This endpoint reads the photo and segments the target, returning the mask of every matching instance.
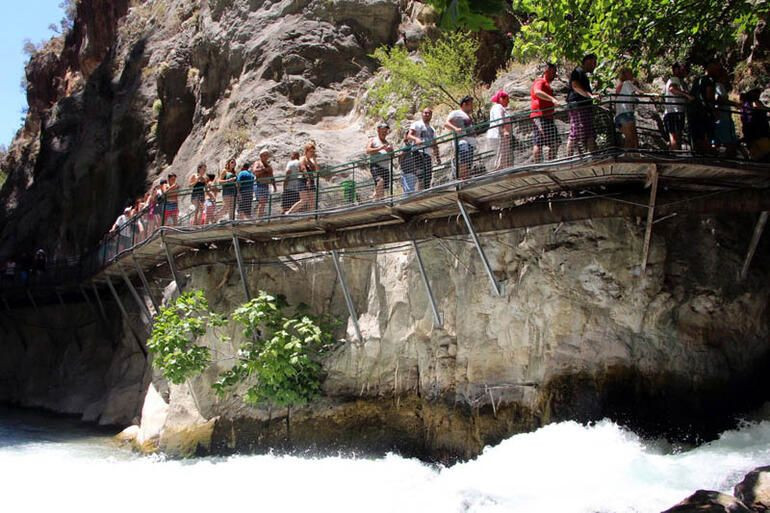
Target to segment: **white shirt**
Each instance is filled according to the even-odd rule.
[[[423,120],[420,119],[412,123],[410,130],[414,131],[416,136],[423,141],[424,147],[418,150],[426,154],[432,142],[435,138],[435,131],[430,125],[426,125]]]
[[[490,127],[487,133],[487,138],[494,139],[498,139],[500,136],[500,128],[502,125],[497,121],[503,119],[507,114],[506,110],[504,106],[498,103],[494,103],[490,111]]]
[[[286,176],[287,178],[286,189],[292,191],[297,190],[299,185],[300,164],[300,160],[290,160],[286,166]]]
[[[684,85],[678,77],[671,77],[665,85],[664,96],[666,101],[665,108],[665,114],[676,113],[681,113],[685,112],[686,101],[684,97],[672,94],[670,91],[672,85],[683,91],[684,91]]]
[[[631,80],[627,80],[622,83],[619,93],[618,103],[616,103],[616,114],[618,115],[635,111],[637,99],[633,96],[638,93],[641,92]]]
[[[473,124],[470,116],[463,111],[458,109],[449,113],[447,120],[457,127],[464,129],[470,128]],[[459,137],[459,140],[464,140],[472,146],[476,147],[476,140],[474,135],[464,135]]]

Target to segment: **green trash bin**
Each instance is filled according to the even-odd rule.
[[[353,204],[356,200],[356,193],[355,191],[356,185],[354,180],[345,180],[340,183],[343,193],[343,197],[346,204]]]

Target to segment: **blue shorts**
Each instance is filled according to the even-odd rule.
[[[254,187],[254,191],[257,202],[267,201],[269,197],[269,184],[261,184],[257,183]]]
[[[635,112],[625,112],[615,116],[615,124],[618,129],[623,125],[630,123],[635,123]]]

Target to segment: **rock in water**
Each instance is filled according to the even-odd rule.
[[[715,491],[705,490],[699,490],[673,507],[661,513],[753,513],[741,501],[732,496]]]
[[[763,466],[755,469],[746,475],[742,481],[735,486],[734,491],[734,495],[751,509],[757,512],[765,512],[770,510],[770,466]]]

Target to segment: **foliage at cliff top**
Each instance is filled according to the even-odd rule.
[[[421,44],[418,57],[410,55],[404,47],[398,46],[392,48],[380,47],[372,55],[382,66],[384,73],[377,78],[368,93],[369,115],[376,118],[389,119],[399,122],[405,119],[409,113],[425,105],[436,106],[443,105],[452,109],[457,108],[459,100],[468,93],[480,98],[480,86],[474,73],[479,45],[478,41],[464,32],[446,32],[435,40],[427,40]]]
[[[505,10],[507,3],[503,0],[426,0],[428,4],[432,6],[440,15],[439,26],[444,29],[450,30],[465,29],[473,31],[482,30],[495,30],[495,23],[492,17],[501,13]]]
[[[672,60],[693,60],[703,65],[710,58],[735,46],[737,37],[754,28],[761,15],[767,14],[768,0],[685,0],[673,2],[669,0],[555,0],[547,2],[536,0],[514,0],[513,7],[516,12],[525,13],[527,18],[515,43],[514,56],[523,60],[542,58],[554,60],[562,58],[577,62],[582,55],[592,52],[598,54],[600,62],[612,64],[625,63],[637,68],[648,68],[662,57]]]
[[[282,297],[260,292],[256,298],[241,306],[233,312],[231,319],[242,325],[245,341],[236,355],[234,366],[220,374],[218,379],[212,386],[218,395],[223,395],[242,384],[247,386],[244,401],[250,404],[268,404],[278,406],[301,405],[311,400],[320,393],[322,373],[319,357],[333,345],[332,325],[307,313],[304,307],[297,307],[292,315],[285,313],[290,307]],[[229,322],[227,317],[211,312],[202,291],[185,292],[169,306],[162,308],[155,321],[153,332],[147,345],[154,357],[153,363],[171,383],[180,384],[208,369],[216,360],[212,359],[212,349],[198,344],[200,337],[211,331],[219,342],[228,342],[230,338],[221,334],[221,329]],[[215,348],[214,353],[223,354]]]

